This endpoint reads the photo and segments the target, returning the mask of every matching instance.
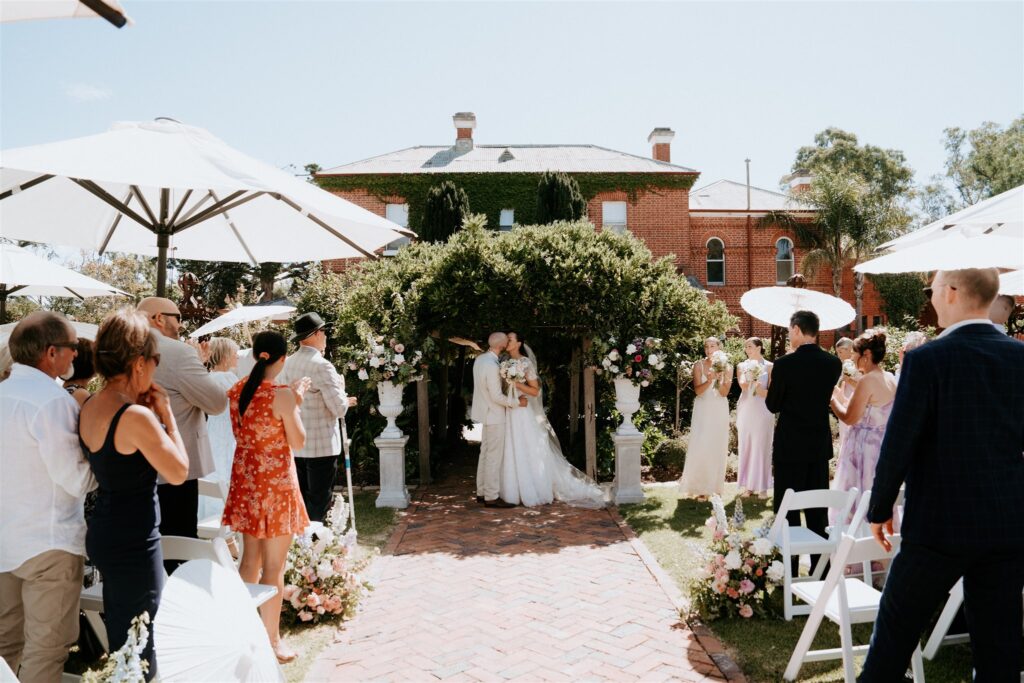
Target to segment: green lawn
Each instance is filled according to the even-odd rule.
[[[711,514],[711,503],[678,499],[676,487],[648,487],[646,503],[622,506],[620,512],[684,593],[688,596],[688,585],[696,574],[702,551],[710,540],[710,533],[703,523]],[[708,624],[730,650],[742,670],[753,683],[779,682],[804,625],[805,617],[796,617],[793,621],[735,620],[722,619]],[[967,645],[943,646],[935,660],[924,662],[928,683],[960,683],[970,680],[970,651]],[[803,665],[799,680],[818,683],[843,681],[840,660]],[[770,499],[745,498],[746,531],[752,531],[771,515]],[[813,648],[839,647],[838,628],[826,620],[819,630]],[[723,499],[731,516],[736,484],[727,484]],[[854,628],[854,639],[865,644],[870,636],[870,626],[865,625]]]
[[[298,683],[303,681],[314,660],[325,648],[331,644],[343,626],[336,623],[326,623],[312,626],[303,625],[282,626],[282,635],[290,646],[302,654],[294,661],[282,667],[288,683]],[[366,555],[376,554],[384,547],[397,519],[396,510],[388,508],[379,508],[375,507],[376,491],[355,492],[355,516],[360,552]]]

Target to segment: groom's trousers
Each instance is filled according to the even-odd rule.
[[[477,495],[482,497],[487,501],[492,501],[498,498],[500,493],[500,476],[503,456],[505,433],[505,424],[484,424],[483,428],[477,474]]]
[[[964,600],[977,683],[1015,683],[1020,680],[1022,619],[1024,615],[1021,596],[1024,589],[1024,551],[1012,548],[996,548],[971,551],[960,549],[944,549],[903,541],[900,550],[892,561],[871,640],[870,648],[859,682],[864,683],[886,683],[902,680],[914,649],[931,620],[948,598],[948,592],[962,575],[964,582]]]

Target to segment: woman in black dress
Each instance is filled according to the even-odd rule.
[[[86,402],[80,413],[79,438],[99,485],[97,503],[88,522],[86,541],[87,555],[103,576],[104,618],[111,652],[124,645],[132,619],[146,611],[154,620],[165,578],[160,547],[159,518],[156,483],[158,473],[171,484],[181,484],[187,475],[188,459],[164,390],[151,382],[159,360],[157,341],[144,316],[126,308],[107,316],[99,330],[95,345],[95,368],[105,381],[104,388]],[[149,664],[147,681],[157,675],[152,634],[143,655]]]

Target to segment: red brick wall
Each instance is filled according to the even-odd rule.
[[[635,236],[643,240],[656,258],[673,254],[677,269],[683,267],[688,257],[690,224],[688,190],[673,189],[656,192],[640,193],[635,202],[629,203],[626,192],[607,192],[598,194],[588,202],[588,219],[600,230],[603,223],[602,203],[608,201],[627,201],[627,228]]]
[[[405,203],[405,199],[397,196],[383,200],[366,190],[357,189],[349,191],[334,191],[333,193],[363,208],[383,217],[386,213],[386,205],[390,203],[400,204]],[[351,264],[363,260],[360,258],[353,258],[349,259],[338,259],[323,261],[324,269],[333,272],[344,272]]]

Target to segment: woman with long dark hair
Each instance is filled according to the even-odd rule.
[[[300,417],[299,406],[309,378],[296,381],[292,387],[275,384],[274,380],[284,368],[287,351],[286,339],[278,332],[266,331],[255,335],[253,342],[254,366],[249,376],[235,384],[228,392],[231,420],[236,442],[229,492],[221,522],[244,535],[243,554],[239,571],[245,582],[276,586],[277,594],[260,607],[261,616],[278,660],[283,663],[291,661],[298,655],[281,644],[279,626],[286,558],[294,535],[304,531],[310,522],[300,493],[293,453],[305,445],[305,432]]]

